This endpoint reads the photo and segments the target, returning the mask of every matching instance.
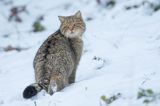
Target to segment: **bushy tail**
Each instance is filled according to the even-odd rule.
[[[23,92],[23,97],[26,99],[30,98],[34,96],[43,89],[42,88],[40,85],[41,84],[35,83],[33,84],[32,84],[26,87],[24,91]]]

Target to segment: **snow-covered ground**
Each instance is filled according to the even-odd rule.
[[[125,8],[126,6],[141,5],[143,0],[117,0],[115,7],[111,8],[107,8],[103,5],[98,5],[95,0],[56,0],[58,1],[50,0],[13,0],[13,4],[5,5],[3,1],[11,1],[9,0],[1,0],[0,3],[1,8],[0,11],[0,106],[105,106],[106,104],[101,100],[101,96],[104,95],[108,98],[120,92],[122,96],[108,106],[146,106],[141,99],[137,99],[137,94],[140,88],[147,89],[151,89],[155,92],[160,92],[160,19],[160,11],[154,12],[147,4],[139,7],[127,10]],[[57,16],[62,15],[73,15],[77,10],[81,10],[83,16],[87,26],[87,29],[83,38],[85,44],[84,47],[84,52],[77,71],[76,83],[70,85],[63,90],[54,94],[53,96],[48,95],[45,91],[40,92],[37,96],[27,100],[22,98],[22,92],[26,86],[34,82],[34,72],[32,64],[36,52],[39,47],[47,37],[58,29],[60,23]],[[19,13],[23,21],[22,23],[10,22],[6,19],[10,13],[9,9],[13,6],[22,5],[27,5],[28,13]],[[31,32],[33,23],[37,17],[43,15],[44,15],[44,19],[42,22],[46,29],[45,31],[35,33]],[[17,47],[28,48],[20,52],[14,51],[5,52],[2,48],[6,47],[11,44],[13,47]],[[149,106],[160,106],[160,99],[149,103]],[[157,0],[147,0],[153,3],[158,3]]]

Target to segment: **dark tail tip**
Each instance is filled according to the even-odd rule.
[[[30,85],[31,86],[26,87],[23,93],[23,97],[26,99],[30,98],[34,96],[38,93],[35,87]]]

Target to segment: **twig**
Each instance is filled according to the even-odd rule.
[[[34,100],[34,105],[37,106],[36,100],[35,102]]]

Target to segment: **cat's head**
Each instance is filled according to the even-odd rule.
[[[69,38],[72,38],[81,37],[82,35],[85,31],[85,24],[82,18],[81,13],[79,10],[78,12],[73,15],[69,16],[59,16],[59,19],[61,23],[60,28],[61,33],[65,36]]]

